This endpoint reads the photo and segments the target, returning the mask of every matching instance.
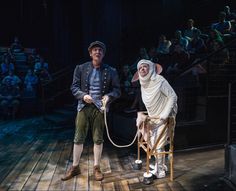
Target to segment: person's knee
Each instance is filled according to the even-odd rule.
[[[94,139],[93,142],[94,140],[94,144],[99,145],[100,145],[105,141],[102,139]]]

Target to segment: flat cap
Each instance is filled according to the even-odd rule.
[[[106,47],[104,43],[100,41],[95,41],[91,43],[88,48],[88,51],[92,51],[90,50],[94,47],[101,47],[103,50],[105,54],[106,51]]]

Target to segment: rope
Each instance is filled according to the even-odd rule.
[[[136,134],[133,140],[130,144],[124,145],[118,145],[115,143],[113,141],[110,136],[108,127],[107,123],[106,108],[107,101],[105,100],[101,102],[103,103],[102,109],[104,112],[104,119],[106,130],[107,135],[109,140],[115,147],[122,148],[129,147],[134,144],[135,141],[137,137],[138,133],[138,126],[137,129]]]

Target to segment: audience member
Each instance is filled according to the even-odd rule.
[[[2,64],[1,65],[1,79],[2,79],[6,76],[8,75],[9,71],[14,71],[15,68],[13,63],[10,62],[10,57],[6,55],[4,56],[4,60]]]
[[[30,68],[27,72],[27,73],[24,80],[24,93],[31,96],[31,97],[36,95],[36,87],[38,83],[38,79],[37,75],[34,74]]]
[[[192,19],[188,19],[187,24],[187,28],[185,29],[183,34],[184,38],[189,39],[187,40],[191,41],[193,37],[194,36],[193,31],[197,29],[198,28],[194,27],[194,20]]]
[[[19,87],[11,84],[11,81],[8,79],[0,88],[0,105],[1,111],[2,111],[5,118],[10,116],[14,119],[19,107],[20,103],[20,96]]]
[[[48,71],[49,67],[47,61],[46,63],[44,59],[41,55],[39,62],[36,62],[34,66],[34,73],[37,75],[39,75],[42,71],[44,69]]]
[[[169,49],[171,45],[171,42],[168,40],[167,40],[165,35],[160,35],[157,49],[157,53],[160,54],[167,54],[169,53]]]
[[[23,48],[17,36],[14,37],[14,41],[11,45],[10,48],[12,53],[21,52],[23,51]]]
[[[170,47],[170,53],[174,51],[175,50],[175,46],[179,46],[183,48],[185,50],[187,50],[188,42],[188,40],[182,36],[182,32],[179,30],[178,29],[175,33],[175,38],[171,40],[173,41],[171,42],[172,44]]]
[[[226,21],[226,13],[224,12],[220,12],[219,15],[219,19],[217,23],[213,23],[211,27],[213,29],[215,29],[221,33],[219,34],[226,35],[224,34],[229,34],[231,30],[231,25],[230,21]]]
[[[204,41],[200,36],[201,33],[199,29],[194,29],[193,31],[193,35],[192,39],[189,44],[188,47],[188,49],[189,53],[194,54],[205,53],[206,51],[206,46]]]
[[[9,82],[10,82],[12,86],[20,86],[21,82],[21,80],[18,76],[14,74],[14,71],[9,71],[8,75],[7,76],[3,78],[2,83],[5,84]]]

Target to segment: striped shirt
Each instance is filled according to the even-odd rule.
[[[93,98],[93,102],[98,109],[100,110],[102,106],[102,104],[101,97],[102,97],[101,93],[100,80],[101,82],[100,75],[100,70],[95,68],[94,68],[90,76],[89,83],[89,95]]]

